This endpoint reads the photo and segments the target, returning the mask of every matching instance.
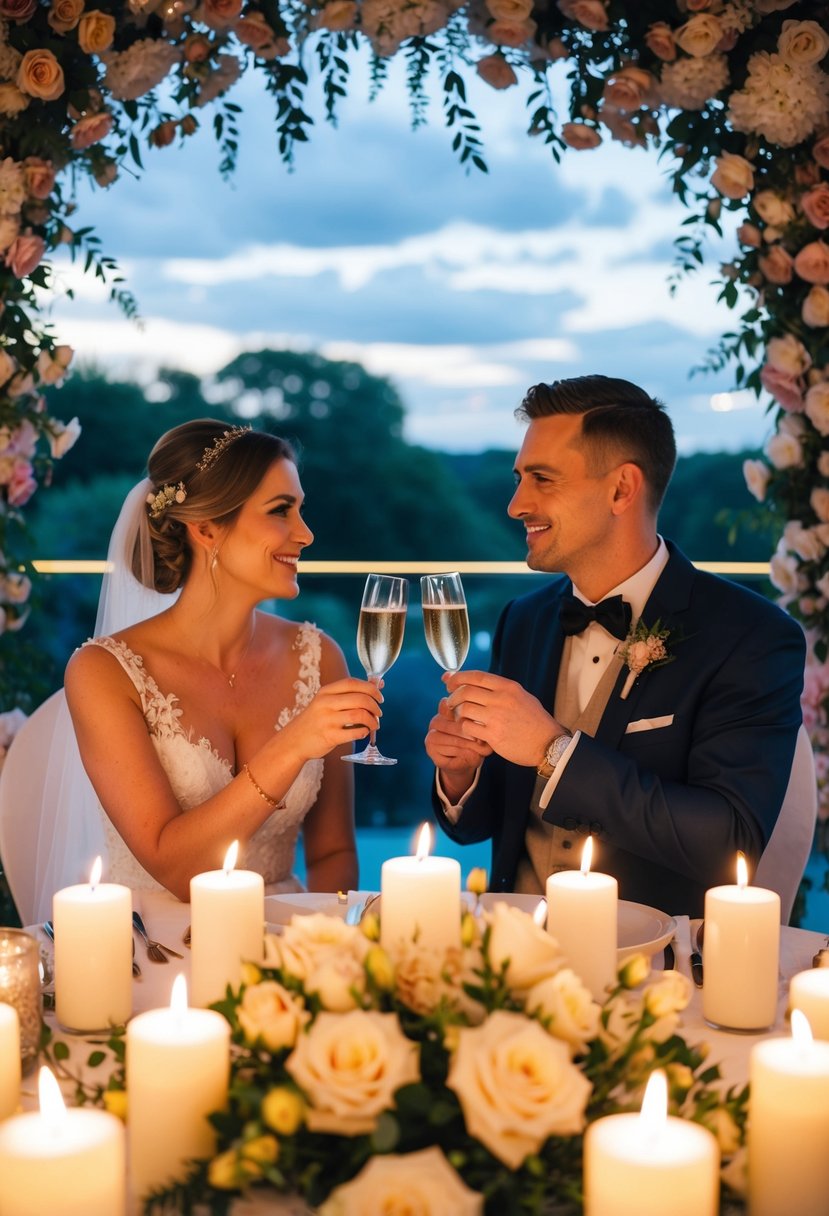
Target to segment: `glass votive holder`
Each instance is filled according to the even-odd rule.
[[[41,1030],[39,956],[39,948],[36,939],[20,929],[0,927],[0,1002],[13,1006],[18,1014],[20,1026],[21,1067],[24,1074],[34,1066],[38,1056]]]

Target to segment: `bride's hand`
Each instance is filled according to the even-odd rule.
[[[373,730],[377,729],[382,712],[380,705],[383,698],[378,686],[366,680],[348,677],[322,686],[309,705],[283,728],[281,735],[290,734],[293,743],[305,759],[322,758],[335,748],[364,738]]]

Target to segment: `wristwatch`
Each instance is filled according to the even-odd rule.
[[[555,736],[546,746],[543,760],[537,769],[538,775],[547,778],[551,776],[571,742],[572,734],[566,730]]]

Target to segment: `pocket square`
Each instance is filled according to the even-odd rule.
[[[672,724],[674,720],[674,714],[654,718],[631,721],[626,728],[625,733],[626,734],[658,729],[666,727]]]

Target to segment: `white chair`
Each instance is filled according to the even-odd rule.
[[[35,862],[40,824],[40,810],[48,755],[57,716],[64,701],[64,693],[60,690],[48,698],[23,724],[10,745],[0,776],[0,858],[22,925],[32,924],[38,919],[35,904]]]
[[[775,828],[763,853],[752,881],[754,885],[777,891],[781,900],[781,923],[788,924],[795,899],[813,844],[817,813],[817,780],[812,747],[805,727],[801,725],[798,733],[788,786]]]

